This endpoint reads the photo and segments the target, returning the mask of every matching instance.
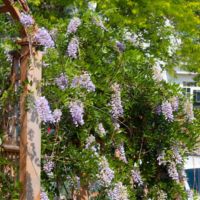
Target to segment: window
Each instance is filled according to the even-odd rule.
[[[197,83],[195,82],[188,82],[184,81],[183,84],[184,87],[193,87],[197,86]]]
[[[196,103],[200,103],[200,90],[195,90],[193,91],[194,97],[194,102]]]
[[[183,94],[187,97],[189,98],[191,94],[191,89],[189,88],[185,88],[184,86],[183,90]]]

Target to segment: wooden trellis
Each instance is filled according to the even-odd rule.
[[[5,118],[6,122],[5,132],[6,131],[2,154],[13,161],[19,161],[19,179],[22,185],[22,190],[20,194],[20,200],[40,200],[40,161],[41,139],[40,122],[34,107],[30,107],[27,111],[26,107],[27,99],[30,99],[33,103],[40,94],[39,84],[41,80],[41,67],[40,63],[41,59],[41,53],[37,52],[34,46],[29,41],[29,36],[25,27],[22,24],[20,33],[21,35],[21,41],[16,41],[21,47],[20,53],[14,52],[12,55],[13,59],[12,66],[11,83],[14,89],[20,85],[24,87],[18,103],[14,106],[8,107],[8,114],[10,111],[11,115],[10,118]],[[30,12],[25,0],[20,0],[16,1],[12,0],[3,0],[4,5],[0,6],[0,13],[10,13],[16,23],[20,23],[20,11],[27,13]],[[21,11],[16,6],[16,4],[21,4]],[[6,167],[9,168],[11,175],[15,176],[12,172],[12,168]],[[33,84],[24,84],[30,82]]]

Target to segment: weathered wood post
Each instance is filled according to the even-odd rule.
[[[28,65],[28,61],[30,61],[26,55],[21,61],[21,78],[22,84],[25,80],[29,84],[24,88],[24,92],[21,97],[20,102],[21,123],[20,142],[20,181],[23,187],[22,186],[21,200],[40,200],[40,162],[41,140],[40,121],[38,117],[37,113],[33,104],[37,98],[40,94],[40,90],[39,87],[41,79],[41,67],[40,63],[41,59],[41,53],[33,51],[34,65]],[[25,53],[28,47],[23,47]],[[30,104],[27,110],[27,105],[30,101]]]
[[[20,196],[20,200],[40,200],[40,159],[41,141],[40,122],[37,114],[33,105],[35,100],[40,94],[40,87],[39,89],[41,78],[41,66],[40,62],[42,57],[42,54],[36,51],[32,44],[30,44],[28,35],[26,31],[26,28],[22,26],[21,32],[21,36],[22,42],[18,42],[21,46],[21,50],[19,59],[20,67],[20,79],[19,84],[23,87],[23,91],[20,98],[20,146],[20,171],[19,173],[20,177],[20,181],[22,185],[22,190]],[[0,13],[4,13],[9,12],[14,20],[19,23],[20,21],[20,13],[18,9],[14,6],[14,2],[9,0],[3,0],[4,5],[0,6]],[[21,4],[23,12],[28,12],[28,7],[25,1],[19,0],[18,2]],[[27,102],[30,102],[29,106],[28,106]]]

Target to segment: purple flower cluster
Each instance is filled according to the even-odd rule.
[[[168,101],[163,102],[161,106],[159,106],[156,108],[156,112],[158,115],[163,114],[166,120],[170,122],[172,122],[174,119],[173,111],[174,112],[178,110],[179,102],[178,97],[173,97]]]
[[[28,27],[34,24],[34,22],[33,18],[29,15],[22,12],[20,17],[20,21],[23,26]]]
[[[73,37],[69,43],[68,45],[67,52],[68,56],[72,58],[76,59],[77,57],[79,46],[79,41],[77,37]]]
[[[48,159],[50,158],[47,158],[46,162],[43,167],[44,172],[48,175],[50,175],[55,166],[55,163],[52,161]]]
[[[120,52],[121,52],[125,51],[125,47],[126,48],[124,44],[118,41],[116,41],[116,45],[119,51]]]
[[[80,25],[81,25],[81,20],[77,17],[73,17],[75,18],[71,19],[69,24],[67,28],[67,32],[68,34],[75,33]]]
[[[56,109],[54,110],[52,116],[53,114],[53,122],[56,123],[57,123],[61,120],[62,112],[60,109]]]
[[[40,200],[49,200],[48,196],[47,196],[46,192],[42,191],[40,194]]]
[[[61,110],[57,109],[56,108],[52,114],[52,112],[50,108],[49,103],[45,97],[40,97],[36,100],[35,105],[36,109],[38,114],[43,122],[45,123],[49,122],[52,123],[56,123],[54,122],[58,123],[60,121],[62,113]]]
[[[153,79],[158,82],[162,81],[164,79],[161,66],[164,66],[165,64],[166,63],[158,59],[156,59],[156,60],[153,67]]]
[[[173,111],[171,104],[167,101],[163,103],[162,103],[161,107],[162,111],[162,113],[164,116],[166,120],[170,122],[174,120]]]
[[[104,128],[102,123],[99,123],[98,127],[98,131],[101,138],[102,137],[106,135],[106,132]]]
[[[112,89],[114,93],[113,93],[111,98],[111,102],[110,104],[112,108],[111,112],[112,116],[114,119],[118,119],[118,118],[123,116],[123,109],[121,99],[121,93],[119,84],[115,83],[112,85]]]
[[[40,97],[36,100],[35,104],[37,112],[39,115],[42,121],[46,122],[44,123],[48,122],[52,122],[53,120],[52,112],[51,112],[50,108],[49,103],[45,97]]]
[[[85,149],[89,149],[94,152],[94,153],[98,158],[99,156],[98,152],[99,148],[98,144],[95,144],[96,140],[94,136],[92,135],[90,135],[86,140],[86,142]]]
[[[84,111],[83,103],[79,101],[73,101],[75,102],[71,102],[69,105],[70,112],[72,117],[73,123],[74,123],[76,127],[80,125],[83,125],[84,123],[83,117]]]
[[[165,158],[166,154],[165,151],[163,151],[158,155],[157,160],[159,165],[164,165],[164,167],[167,163],[166,159]]]
[[[105,187],[106,185],[106,187],[110,186],[111,183],[114,177],[114,172],[109,166],[109,164],[106,158],[104,157],[102,157],[99,164],[99,174],[97,175],[99,182],[100,185]]]
[[[183,163],[183,159],[181,155],[180,154],[179,150],[177,146],[173,146],[172,149],[172,153],[173,151],[172,157],[175,163],[178,164],[182,164]]]
[[[170,100],[171,106],[173,111],[178,111],[179,104],[179,100],[178,97],[172,97]]]
[[[128,194],[127,188],[124,186],[123,185],[121,182],[119,182],[115,184],[114,188],[109,190],[108,192],[108,196],[110,200],[127,200],[129,199]]]
[[[55,79],[55,82],[57,85],[61,90],[65,90],[68,86],[68,80],[67,76],[63,73],[61,73],[60,76]]]
[[[169,163],[168,168],[168,173],[169,177],[170,177],[174,180],[179,180],[179,176],[177,171],[176,164],[174,162],[170,162],[172,163]]]
[[[167,168],[169,176],[170,177],[174,180],[179,180],[179,175],[177,171],[176,165],[178,164],[182,164],[183,163],[183,159],[179,152],[179,150],[177,146],[172,146],[174,147],[171,147],[172,154],[170,154],[166,156],[165,150],[164,152],[163,150],[159,156],[158,155],[157,161],[158,159],[158,164],[160,165],[167,166]]]
[[[122,144],[117,148],[119,152],[119,159],[125,163],[129,163],[128,162],[125,154],[124,145]]]
[[[131,172],[133,183],[138,185],[139,186],[143,185],[143,183],[140,172],[138,169],[135,169],[131,170]]]
[[[83,74],[79,76],[74,78],[72,81],[71,87],[74,88],[78,86],[82,87],[83,88],[87,89],[88,93],[89,92],[95,91],[95,86],[91,80],[90,75],[88,72],[84,72]]]
[[[85,148],[88,149],[92,146],[91,145],[95,143],[95,141],[96,141],[94,136],[92,135],[91,135],[86,139],[86,143]]]
[[[52,48],[56,45],[55,44],[47,30],[43,27],[41,29],[40,27],[37,31],[37,32],[35,36],[35,41],[41,45],[42,45],[47,48]]]
[[[66,179],[67,185],[68,188],[73,189],[79,190],[81,186],[80,179],[80,177],[76,176],[72,177],[68,175],[67,175]]]
[[[106,31],[107,30],[103,23],[102,19],[99,17],[95,17],[97,18],[93,18],[93,21],[95,25],[101,28],[101,29]]]
[[[174,119],[173,113],[173,109],[171,103],[167,101],[165,103],[164,101],[160,107],[159,105],[156,109],[156,112],[158,115],[163,114],[166,120],[170,122],[172,122]]]

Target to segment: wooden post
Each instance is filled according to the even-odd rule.
[[[26,42],[19,44],[22,46],[20,54],[20,83],[24,90],[20,98],[20,104],[19,102],[20,110],[20,174],[20,181],[22,185],[22,190],[20,196],[20,200],[40,200],[40,161],[41,141],[41,137],[40,122],[36,111],[34,106],[27,105],[28,100],[33,104],[40,94],[40,90],[39,87],[41,79],[41,66],[40,62],[42,57],[42,54],[38,52],[34,52],[34,48],[27,40],[28,36],[27,34],[26,27],[22,26],[20,31],[21,35],[21,39]],[[18,21],[20,24],[20,16],[21,14],[17,8],[13,3],[13,1],[7,0],[3,0],[4,5],[0,6],[0,13],[9,12],[14,20]],[[27,3],[23,0],[18,0],[22,7],[25,13],[29,11]],[[30,56],[34,61],[30,66]]]
[[[41,142],[41,138],[40,121],[37,113],[35,109],[34,105],[29,105],[27,109],[27,102],[34,104],[35,100],[40,96],[40,91],[39,87],[41,79],[41,66],[40,62],[42,57],[42,54],[38,52],[33,52],[34,64],[28,65],[29,59],[29,48],[27,45],[22,47],[22,55],[24,55],[21,60],[21,84],[28,82],[28,86],[25,86],[23,94],[21,95],[20,104],[21,122],[20,145],[20,181],[22,184],[22,189],[21,193],[20,200],[40,200],[40,160]]]

